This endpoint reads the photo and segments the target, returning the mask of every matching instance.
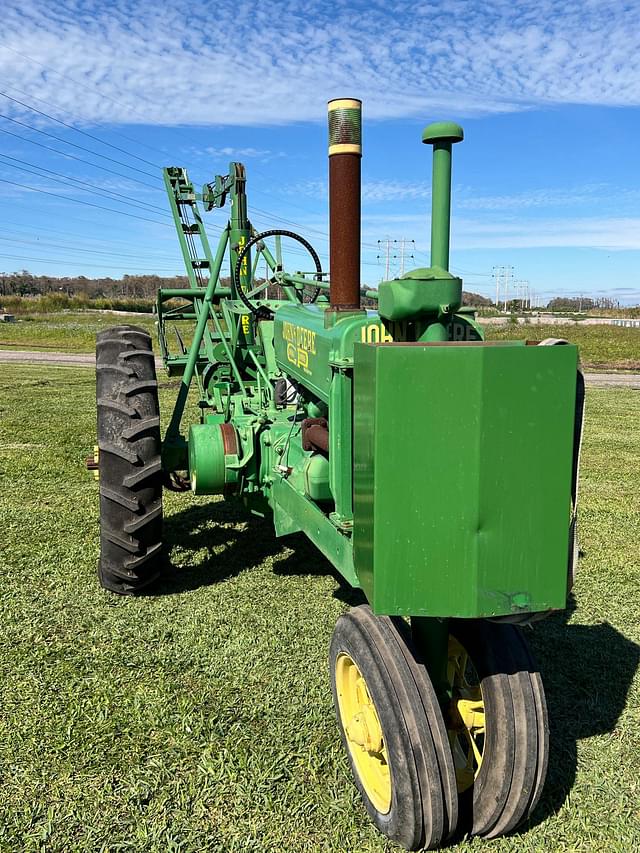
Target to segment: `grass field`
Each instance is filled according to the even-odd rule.
[[[131,315],[108,312],[61,312],[47,315],[39,314],[21,316],[13,323],[0,323],[0,349],[12,349],[91,353],[95,351],[95,340],[97,332],[104,328],[122,323],[133,323],[146,329],[155,336],[155,323],[153,315]]]
[[[67,352],[93,352],[95,347],[95,335],[102,328],[120,323],[134,323],[150,331],[155,338],[154,315],[128,315],[108,313],[67,312],[48,315],[36,314],[20,318],[14,324],[0,324],[0,349],[37,349]],[[640,329],[608,326],[556,326],[516,325],[496,326],[490,325],[485,327],[487,340],[524,339],[541,340],[547,337],[563,337],[580,346],[583,365],[588,369],[640,370]],[[189,341],[189,335],[184,333],[185,340]],[[176,344],[170,334],[170,342]]]
[[[147,597],[123,600],[100,591],[94,574],[98,550],[97,487],[83,466],[94,440],[93,375],[89,370],[3,366],[0,378],[0,669],[3,685],[0,721],[0,851],[64,851],[125,851],[241,853],[369,853],[396,850],[372,829],[352,785],[334,721],[326,663],[331,631],[348,598],[319,554],[300,537],[275,541],[269,524],[238,515],[230,505],[170,494],[165,501],[172,567],[162,587]],[[531,637],[546,683],[552,728],[551,763],[547,788],[531,825],[514,837],[491,842],[462,840],[452,851],[631,851],[640,849],[640,634],[639,495],[640,393],[610,389],[589,391],[581,488],[583,557],[571,612],[538,625]],[[176,391],[164,389],[163,401],[170,402]]]
[[[579,346],[583,368],[594,370],[605,369],[640,371],[640,329],[614,326],[598,325],[515,325],[509,324],[504,326],[488,325],[484,327],[487,340],[512,340],[517,339],[542,340],[549,337],[564,338]]]

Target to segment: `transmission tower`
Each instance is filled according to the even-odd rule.
[[[379,261],[384,259],[385,267],[385,275],[383,280],[389,280],[391,273],[391,266],[397,266],[395,262],[399,261],[399,275],[402,276],[405,271],[405,264],[408,259],[414,259],[413,250],[408,253],[406,249],[415,250],[415,240],[406,238],[392,239],[387,237],[383,240],[378,240],[377,243],[381,253],[376,256]]]
[[[496,298],[495,305],[499,310],[501,288],[502,288],[504,307],[505,313],[507,309],[509,287],[513,272],[513,266],[504,265],[493,267],[493,274],[496,284]]]
[[[414,254],[412,253],[406,256],[405,251],[408,246],[414,250],[415,250],[415,240],[411,239],[402,238],[398,240],[394,240],[394,244],[399,244],[400,260],[400,275],[402,276],[405,271],[405,258],[414,259]]]

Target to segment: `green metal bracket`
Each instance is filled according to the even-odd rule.
[[[202,191],[202,199],[206,212],[216,208],[223,208],[226,202],[229,193],[233,187],[235,177],[232,173],[226,176],[216,175],[213,183],[204,184]]]

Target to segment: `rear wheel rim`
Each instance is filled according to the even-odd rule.
[[[448,679],[451,690],[451,700],[447,717],[447,731],[453,755],[458,792],[462,793],[472,787],[479,773],[483,761],[486,726],[485,705],[479,678],[467,651],[455,637],[450,636],[448,655]]]
[[[340,716],[348,747],[355,767],[366,794],[377,811],[384,815],[390,811],[392,798],[392,783],[385,740],[377,711],[371,697],[365,680],[358,667],[350,656],[343,652],[336,659],[335,678]]]

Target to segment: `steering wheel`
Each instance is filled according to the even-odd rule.
[[[234,284],[239,297],[251,313],[255,316],[263,316],[265,309],[252,303],[251,298],[272,284],[283,284],[282,280],[277,277],[284,272],[282,264],[280,241],[280,237],[286,237],[296,241],[302,245],[310,255],[314,263],[315,268],[314,281],[321,281],[322,271],[320,260],[315,250],[307,240],[295,233],[287,230],[277,229],[272,229],[255,234],[244,245],[238,254],[234,272]],[[246,291],[242,287],[241,282],[242,264],[253,246],[257,247],[256,256],[251,273],[252,284],[260,254],[264,257],[267,264],[273,275]],[[306,286],[286,285],[293,287],[298,302],[305,302],[305,294],[309,303],[315,302],[321,291],[321,287],[313,287],[311,293],[305,293]],[[276,237],[276,256],[274,256],[263,241],[269,237]]]

